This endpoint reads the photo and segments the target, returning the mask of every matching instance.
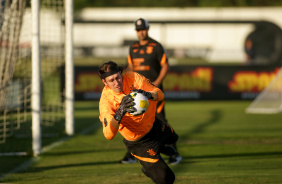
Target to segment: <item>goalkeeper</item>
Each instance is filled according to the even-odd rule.
[[[99,75],[104,85],[99,103],[100,119],[103,125],[103,132],[105,137],[110,140],[114,138],[118,131],[124,138],[124,142],[129,152],[136,158],[137,158],[142,166],[142,172],[156,183],[173,183],[175,179],[175,175],[165,162],[161,156],[160,153],[171,155],[175,154],[176,150],[167,144],[173,144],[178,140],[178,136],[172,128],[166,123],[155,117],[156,107],[157,102],[164,99],[164,95],[162,91],[153,85],[150,81],[140,74],[133,72],[128,72],[122,75],[123,68],[118,66],[115,62],[109,60],[109,62],[102,64],[99,69]],[[143,114],[138,116],[134,116],[128,113],[135,111],[133,99],[130,95],[127,95],[133,91],[140,92],[148,98],[149,104],[147,111]]]
[[[162,83],[169,69],[168,58],[164,48],[160,43],[153,39],[149,35],[149,21],[143,18],[140,18],[135,21],[135,28],[138,39],[138,41],[133,42],[130,46],[129,50],[128,61],[128,65],[127,70],[136,72],[142,75],[147,78],[156,86],[163,91],[163,87]],[[159,119],[163,121],[168,122],[165,115],[165,101],[163,100],[157,103],[156,115]],[[177,164],[183,159],[177,151],[176,154],[169,157],[168,163],[172,165]],[[131,155],[127,153],[121,161],[121,163],[134,163],[135,159]],[[176,144],[171,145],[177,150]]]

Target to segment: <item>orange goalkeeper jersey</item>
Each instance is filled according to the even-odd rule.
[[[162,91],[158,88],[151,84],[151,82],[143,76],[137,73],[133,72],[128,72],[123,75],[123,91],[119,93],[112,90],[107,86],[104,87],[101,96],[99,104],[99,108],[100,114],[99,118],[103,125],[103,132],[105,137],[110,140],[114,138],[118,131],[119,131],[123,137],[127,140],[132,141],[136,140],[149,132],[155,120],[156,106],[156,102],[164,99],[164,95]],[[158,99],[157,101],[149,100],[149,106],[146,112],[142,115],[134,116],[128,113],[125,114],[120,122],[119,129],[117,130],[112,126],[110,122],[114,117],[114,115],[118,108],[123,97],[128,94],[132,92],[132,89],[141,89],[145,91],[156,91],[158,94]]]

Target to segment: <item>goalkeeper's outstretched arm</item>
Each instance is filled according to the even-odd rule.
[[[101,111],[100,120],[102,121],[103,125],[103,131],[104,135],[108,140],[112,140],[116,135],[118,131],[121,119],[126,114],[124,113],[128,112],[130,113],[135,111],[135,108],[131,106],[135,105],[134,104],[133,99],[130,95],[125,95],[127,96],[124,96],[118,108],[115,113],[112,112],[112,108],[106,105],[107,103],[108,102],[104,102],[103,108],[101,108],[100,113]]]

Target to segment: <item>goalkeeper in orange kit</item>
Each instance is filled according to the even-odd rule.
[[[129,152],[139,161],[142,166],[142,170],[144,174],[152,179],[156,183],[173,183],[175,179],[175,175],[165,162],[161,156],[160,153],[171,155],[175,154],[176,150],[168,144],[174,144],[178,140],[178,136],[170,125],[155,117],[157,102],[164,99],[164,93],[158,88],[153,85],[150,81],[140,74],[133,72],[128,72],[122,75],[123,68],[118,66],[115,62],[110,61],[103,64],[99,69],[99,75],[104,85],[99,104],[99,108],[100,114],[99,118],[103,125],[103,132],[105,137],[110,140],[114,138],[118,131],[124,138],[124,142]],[[135,111],[132,96],[127,95],[133,91],[139,91],[149,99],[149,105],[147,110],[144,114],[136,116],[131,115],[130,113]]]

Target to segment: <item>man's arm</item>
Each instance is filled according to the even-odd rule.
[[[102,96],[99,103],[99,109],[100,113],[99,118],[102,123],[103,127],[103,133],[106,139],[111,140],[115,137],[118,131],[119,125],[118,126],[118,121],[115,120],[114,117],[115,112],[113,111],[111,103],[110,105],[107,99],[106,101]]]
[[[158,77],[156,80],[152,82],[155,86],[159,87],[161,84],[167,73],[169,69],[169,67],[168,63],[165,63],[163,64]]]
[[[118,131],[119,127],[119,121],[118,121],[113,118],[112,118],[110,122],[109,121],[109,125],[104,125],[108,123],[104,122],[103,125],[104,123],[103,132],[106,139],[111,140],[115,137]],[[103,120],[106,121],[106,120],[107,119]]]
[[[127,96],[124,96],[120,104],[118,110],[117,108],[116,112],[113,112],[111,107],[109,106],[108,102],[104,100],[100,100],[99,106],[100,110],[100,119],[103,124],[103,131],[104,135],[108,140],[112,140],[116,135],[118,131],[120,122],[125,113],[128,112],[130,113],[135,111],[135,108],[132,107],[134,104],[133,100],[130,95],[125,95]]]
[[[128,64],[126,68],[126,72],[134,71],[133,70],[133,65],[132,64]]]
[[[129,53],[127,60],[127,64],[128,64],[126,69],[127,73],[129,71],[133,71],[133,65],[130,54]]]

